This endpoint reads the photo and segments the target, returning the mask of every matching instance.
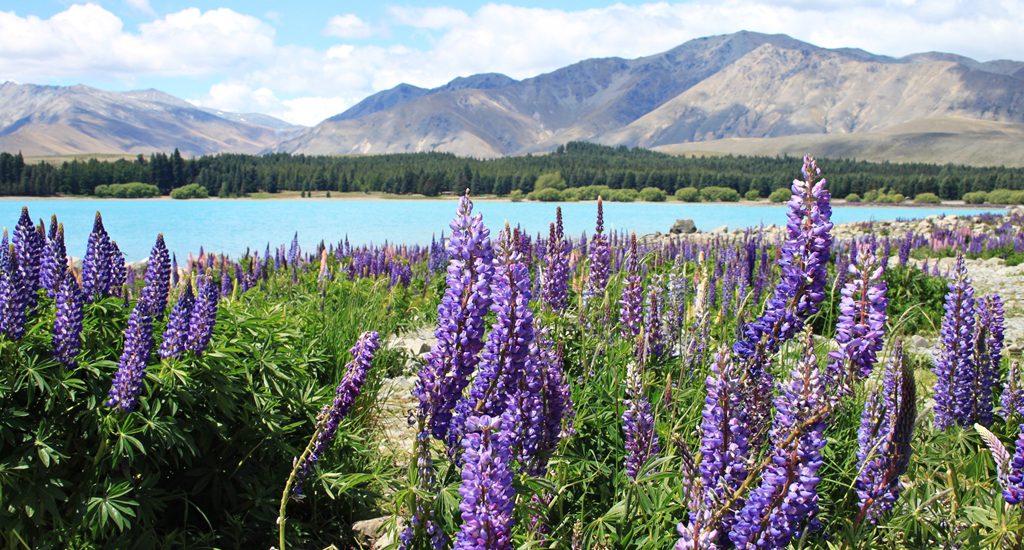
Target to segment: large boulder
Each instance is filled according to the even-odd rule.
[[[673,225],[670,230],[670,234],[691,234],[697,232],[697,229],[693,220],[691,219],[678,219]]]

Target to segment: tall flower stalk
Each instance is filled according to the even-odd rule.
[[[631,234],[629,252],[624,266],[625,276],[625,283],[619,303],[620,307],[620,324],[622,332],[626,337],[634,339],[641,333],[643,321],[643,297],[642,278],[635,234]]]
[[[593,298],[603,296],[606,290],[609,278],[611,261],[611,250],[608,238],[604,233],[603,206],[603,201],[599,196],[597,206],[597,217],[594,235],[589,244],[589,271],[586,285],[584,291],[584,298],[589,301]]]
[[[349,351],[353,359],[346,365],[346,371],[336,389],[334,399],[330,405],[325,406],[318,416],[316,428],[309,442],[301,455],[294,460],[292,469],[283,491],[280,503],[278,520],[279,536],[279,550],[285,550],[286,546],[287,503],[293,494],[301,494],[301,483],[333,440],[341,421],[349,412],[364,385],[375,354],[379,346],[379,334],[374,331],[364,332]]]
[[[948,285],[949,289],[945,298],[945,313],[941,328],[941,347],[933,363],[932,372],[937,376],[933,392],[935,401],[935,426],[942,431],[953,425],[968,426],[974,421],[973,406],[975,395],[975,366],[974,362],[975,310],[974,290],[965,267],[963,256],[958,254],[953,279]]]
[[[479,214],[473,215],[473,204],[468,194],[461,198],[456,217],[450,224],[452,232],[446,247],[448,262],[445,292],[438,307],[438,322],[435,334],[437,340],[425,359],[425,365],[420,369],[414,394],[419,402],[419,407],[428,424],[429,432],[438,440],[447,441],[453,409],[463,394],[480,360],[480,351],[484,348],[485,318],[491,305],[491,280],[494,272],[493,253],[488,229]],[[452,441],[451,446],[458,445],[458,441]]]
[[[813,158],[806,155],[801,172],[803,179],[793,182],[786,229],[787,236],[779,263],[782,268],[782,275],[761,316],[744,326],[742,336],[734,343],[733,352],[736,360],[741,361],[744,374],[744,393],[748,399],[753,423],[759,432],[766,422],[772,384],[771,374],[766,368],[770,358],[782,344],[800,331],[808,317],[817,313],[825,294],[828,262],[832,244],[830,195],[827,184]]]
[[[883,273],[879,261],[870,245],[863,245],[853,262],[848,267],[848,279],[842,290],[835,339],[839,349],[830,352],[827,372],[829,386],[834,398],[849,394],[852,390],[853,381],[869,376],[877,360],[877,354],[882,348],[887,317],[886,310],[888,304],[886,283],[882,278]]]
[[[821,481],[818,472],[823,462],[821,451],[825,445],[825,412],[829,407],[809,332],[805,354],[775,400],[776,412],[771,433],[772,457],[769,465],[763,472],[760,486],[750,493],[730,532],[730,539],[739,548],[784,548],[794,536],[799,536],[818,511],[817,485]]]
[[[858,433],[858,475],[855,485],[859,501],[858,514],[854,520],[858,524],[865,520],[874,525],[893,506],[901,490],[899,478],[907,469],[911,452],[911,438],[916,415],[916,387],[913,373],[907,361],[901,342],[896,341],[891,358],[886,366],[881,385],[870,394],[865,404]]]
[[[556,209],[556,223],[551,224],[549,238],[545,255],[541,295],[544,306],[555,312],[564,311],[568,304],[568,284],[570,272],[569,261],[569,243],[564,239],[561,208]]]
[[[464,450],[463,458],[462,479],[459,492],[462,497],[460,508],[462,522],[453,550],[507,550],[512,548],[511,532],[514,521],[515,490],[512,484],[511,455],[507,432],[501,429],[502,419],[486,415],[473,415],[465,423],[466,435],[462,442]]]
[[[65,273],[54,297],[56,308],[52,340],[54,357],[66,366],[74,368],[77,364],[76,357],[80,351],[83,316],[84,296],[76,280],[72,275]]]

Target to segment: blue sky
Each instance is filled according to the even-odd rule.
[[[241,0],[188,1],[170,0],[36,0],[31,2],[0,0],[0,80],[44,84],[86,84],[110,90],[156,88],[202,105],[226,110],[263,112],[300,124],[312,124],[339,112],[372,93],[406,82],[426,87],[437,86],[458,76],[494,71],[523,79],[585,58],[608,56],[635,57],[656,53],[701,36],[747,30],[788,34],[824,47],[855,47],[893,56],[928,50],[950,51],[983,60],[1003,58],[1024,59],[1024,0],[690,0],[685,2],[597,1],[548,2],[512,0],[505,3],[432,0],[357,2]]]

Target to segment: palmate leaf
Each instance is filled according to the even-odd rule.
[[[996,435],[984,427],[979,424],[975,424],[975,428],[991,452],[995,461],[997,470],[997,478],[1001,486],[1005,486],[1007,482],[1010,469],[1010,465],[1012,457],[1006,448]]]

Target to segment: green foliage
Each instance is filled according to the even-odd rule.
[[[224,154],[185,159],[177,152],[110,161],[76,159],[61,163],[26,163],[20,154],[0,153],[0,195],[90,194],[97,185],[138,181],[155,185],[165,194],[188,183],[198,183],[220,196],[242,196],[256,192],[276,193],[281,190],[306,191],[375,191],[400,194],[415,193],[431,196],[450,193],[460,196],[468,187],[474,195],[492,194],[505,195],[517,188],[528,194],[540,176],[557,173],[568,188],[602,184],[612,189],[658,187],[670,194],[683,187],[726,186],[742,194],[754,188],[765,197],[777,186],[799,177],[800,159],[792,157],[723,156],[693,157],[673,156],[639,148],[613,147],[572,141],[549,154],[487,159],[461,158],[444,152],[361,156],[310,156],[279,153],[263,155]],[[852,160],[817,159],[829,176],[832,195],[839,197],[885,187],[908,196],[929,191],[949,201],[971,191],[989,191],[995,188],[1024,189],[1024,168],[878,163]]]
[[[306,445],[321,407],[332,400],[352,343],[363,329],[380,329],[383,338],[415,321],[424,304],[421,284],[417,290],[388,289],[388,280],[338,280],[320,293],[314,269],[293,286],[288,273],[273,277],[259,290],[223,299],[209,352],[168,361],[151,355],[139,411],[129,414],[116,413],[104,405],[122,347],[122,335],[130,309],[117,297],[86,305],[83,349],[76,369],[62,367],[50,357],[53,302],[44,299],[24,338],[16,343],[0,337],[0,521],[2,538],[42,548],[215,547],[268,547],[274,543],[278,498],[292,461]],[[298,547],[353,546],[350,524],[369,515],[386,488],[383,475],[394,467],[381,455],[372,423],[381,378],[397,374],[404,360],[396,350],[379,351],[364,391],[315,473],[305,482],[305,499],[290,506],[289,537]],[[154,327],[158,345],[163,322]]]
[[[914,202],[920,204],[937,204],[941,203],[941,198],[933,193],[919,193],[914,197]]]
[[[562,192],[554,188],[544,188],[530,192],[526,197],[531,200],[546,202],[555,202],[564,200],[563,197]]]
[[[609,191],[608,195],[605,199],[612,202],[635,202],[639,197],[639,193],[633,189],[614,189]]]
[[[566,188],[566,180],[557,172],[541,174],[536,180],[534,184],[534,190],[537,191],[548,189],[562,190]]]
[[[664,202],[666,199],[666,195],[664,191],[655,187],[646,187],[639,191],[639,195],[640,199],[647,202]]]
[[[988,201],[988,193],[980,191],[977,192],[969,192],[964,194],[962,198],[963,201],[968,204],[982,204]]]
[[[1024,204],[1024,191],[1016,191],[1008,189],[995,189],[987,193],[986,202],[992,204]]]
[[[700,191],[694,187],[684,187],[676,190],[674,194],[676,200],[684,202],[700,202]]]
[[[130,183],[102,185],[95,186],[94,195],[103,198],[148,198],[160,196],[160,191],[156,186],[148,184],[136,182]]]
[[[756,201],[760,199],[760,192],[756,189],[751,189],[744,194],[744,199],[748,201]]]
[[[198,184],[193,183],[172,190],[170,194],[172,199],[181,199],[208,198],[208,192],[206,188]]]
[[[773,190],[769,196],[769,201],[775,203],[784,203],[789,201],[792,196],[792,191],[788,188],[778,188]]]
[[[740,196],[736,190],[730,188],[718,186],[710,186],[700,189],[700,196],[702,201],[707,202],[735,202],[739,200]]]
[[[508,196],[508,197],[511,202],[521,202],[525,196],[522,190],[518,189],[514,189]]]
[[[845,197],[845,201],[851,203],[860,203],[862,200],[861,196],[855,193],[851,193]]]

